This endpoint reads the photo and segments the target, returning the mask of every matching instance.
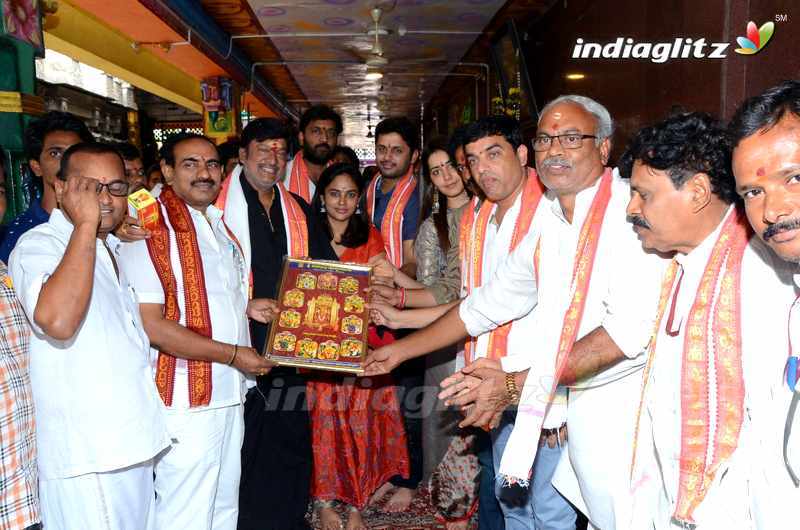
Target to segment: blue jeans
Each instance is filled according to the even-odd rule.
[[[550,448],[545,444],[538,450],[533,469],[533,480],[530,489],[516,488],[503,488],[502,477],[497,476],[495,480],[495,492],[504,514],[506,530],[575,530],[576,514],[574,509],[553,487],[551,481],[562,452],[565,446]],[[492,449],[495,469],[499,469],[501,458],[514,426],[515,411],[506,411],[498,428],[492,431]]]
[[[534,521],[536,530],[575,530],[576,526],[577,513],[574,507],[552,486],[552,478],[563,451],[566,451],[566,443],[562,445],[551,448],[545,443],[538,450],[534,465],[534,469],[532,485],[534,512]]]
[[[478,430],[476,434],[477,440],[476,446],[478,459],[481,467],[480,483],[479,487],[478,530],[504,530],[504,517],[495,494],[495,470],[493,462],[492,444],[489,434],[482,430]]]

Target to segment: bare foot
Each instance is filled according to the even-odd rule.
[[[391,513],[398,513],[406,511],[409,507],[417,491],[407,488],[399,487],[388,500],[383,511]]]
[[[469,523],[468,519],[464,521],[450,522],[446,522],[445,525],[446,530],[468,530]]]
[[[390,482],[386,482],[381,486],[377,489],[370,499],[367,505],[371,506],[375,504],[381,500],[393,487]]]
[[[342,530],[342,520],[332,506],[323,506],[318,509],[318,514],[322,530]]]
[[[346,530],[369,530],[365,523],[360,512],[354,508],[350,507],[348,520],[346,524]]]

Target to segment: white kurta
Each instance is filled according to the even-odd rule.
[[[212,205],[206,211],[207,218],[198,210],[188,207],[197,236],[198,246],[202,260],[213,339],[227,344],[250,345],[249,328],[246,312],[248,299],[248,275],[244,258],[237,243],[231,238],[223,224],[221,211]],[[145,240],[121,245],[119,265],[129,279],[140,304],[165,304],[164,291],[149,254]],[[212,395],[207,409],[242,404],[246,391],[243,374],[234,367],[219,363],[212,363]],[[181,315],[180,324],[185,326],[186,313],[182,271],[176,240],[163,207],[161,213],[170,229],[170,254],[172,269],[175,275],[178,295],[178,303]],[[184,359],[178,359],[176,371],[173,401],[171,408],[189,410],[187,363]],[[150,359],[154,375],[159,351],[152,347]]]
[[[643,356],[655,314],[660,277],[666,264],[665,260],[644,252],[625,216],[625,209],[630,195],[628,183],[615,175],[612,185],[612,194],[604,219],[578,339],[602,326],[625,354],[630,358],[570,391],[568,409],[569,445],[553,480],[554,485],[598,527],[606,530],[616,528],[616,520],[627,520],[629,509],[626,463],[630,458],[634,420]],[[547,194],[540,205],[544,215],[539,228],[541,235],[538,304],[530,341],[514,363],[516,368],[531,367],[524,393],[535,397],[519,409],[541,417],[552,382],[556,352],[566,310],[571,300],[570,280],[580,231],[599,186],[599,179],[592,187],[582,191],[576,197],[572,224],[567,221],[556,198]],[[536,301],[536,284],[533,257],[539,234],[529,234],[486,286],[476,291],[462,303],[461,315],[470,333],[488,329],[529,310]],[[539,440],[530,440],[521,431],[509,441],[534,456]],[[502,470],[514,460],[507,449]]]
[[[495,218],[496,204],[485,232],[481,277],[484,283],[489,282],[508,257],[515,226],[521,210],[522,194],[520,193],[503,217],[502,223],[498,225]],[[527,366],[517,367],[516,365],[530,346],[533,341],[537,340],[533,324],[537,307],[532,306],[530,310],[516,318],[508,335],[506,356],[500,360],[505,371],[509,372],[526,369]],[[562,399],[553,405],[547,415],[543,428],[559,427],[566,419],[566,408],[565,397],[562,390]],[[484,329],[478,334],[470,334],[476,337],[475,358],[486,357],[489,343],[489,333]],[[543,197],[539,204],[529,227],[528,234],[538,233],[540,223],[543,216],[541,205],[546,202]],[[535,281],[530,294],[535,297],[536,288]],[[498,322],[493,322],[493,326],[497,327]]]
[[[754,238],[744,252],[741,273],[741,330],[743,373],[745,384],[745,413],[738,446],[731,458],[720,466],[704,500],[694,512],[697,530],[721,529],[730,530],[775,529],[785,525],[787,509],[800,501],[782,461],[783,422],[790,395],[783,381],[783,370],[788,350],[786,324],[794,293],[788,268]],[[666,333],[667,318],[663,317],[657,339],[655,356],[648,383],[640,429],[637,471],[631,490],[636,503],[632,528],[677,529],[681,525],[672,521],[678,489],[681,440],[681,372],[687,320],[708,260],[721,229],[721,225],[689,254],[675,256],[682,268],[683,278],[675,302],[673,333],[680,325],[680,330],[674,338]],[[715,418],[715,380],[717,371],[712,354],[709,358],[709,401],[711,418]],[[671,300],[678,282],[674,281]],[[708,436],[713,439],[713,429]]]
[[[787,456],[788,464],[791,465],[796,476],[800,477],[800,405],[791,420],[792,422],[791,433],[786,441],[787,449]],[[789,328],[791,352],[793,356],[800,356],[800,295],[792,305],[790,313]],[[800,288],[800,274],[795,273],[793,279],[796,287]],[[795,385],[795,392],[800,394],[800,384]],[[787,385],[786,392],[789,392]]]
[[[240,456],[244,424],[242,405],[246,392],[244,375],[235,368],[222,363],[211,363],[212,391],[209,406],[189,408],[188,362],[178,358],[176,370],[172,405],[168,408],[167,423],[175,445],[157,461],[155,468],[155,487],[157,496],[155,521],[158,528],[210,530],[235,529],[238,515],[238,488],[241,471]],[[222,220],[222,211],[210,205],[205,214],[187,205],[196,232],[206,290],[213,340],[246,347],[250,345],[249,328],[246,313],[248,298],[248,270],[238,243],[231,237]],[[140,303],[165,304],[163,287],[154,268],[145,240],[125,245],[121,253],[120,265],[130,277]],[[183,273],[174,232],[162,204],[161,214],[170,232],[170,259],[176,282],[181,325],[186,325]],[[151,348],[151,363],[155,371],[159,351]]]
[[[76,334],[69,341],[58,341],[46,336],[35,323],[33,317],[42,287],[60,264],[73,231],[73,226],[59,209],[54,209],[49,221],[32,229],[22,236],[11,255],[9,269],[17,295],[34,331],[30,341],[30,379],[34,398],[39,472],[42,480],[59,479],[92,473],[111,472],[150,460],[170,444],[164,414],[148,362],[149,344],[131,288],[123,270],[118,280],[110,255],[101,241],[97,239],[93,286],[87,312]],[[106,240],[113,251],[120,242],[110,234]]]

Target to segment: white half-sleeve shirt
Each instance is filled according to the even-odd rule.
[[[62,261],[74,227],[59,209],[54,209],[48,222],[33,228],[21,237],[10,257],[10,274],[18,297],[33,329],[30,345],[30,375],[35,407],[37,446],[37,461],[41,478],[47,480],[117,470],[149,460],[169,445],[162,404],[154,383],[148,360],[149,343],[142,324],[138,307],[124,271],[117,277],[112,259],[101,240],[96,240],[93,286],[87,312],[76,334],[65,342],[48,337],[34,321],[34,314],[42,288]],[[112,252],[121,244],[110,234],[106,240]]]
[[[212,205],[207,208],[205,217],[199,210],[188,207],[194,225],[203,266],[213,340],[229,344],[250,345],[249,327],[246,313],[248,298],[248,275],[244,259],[237,243],[229,234],[223,223],[221,211]],[[246,392],[244,376],[234,367],[219,363],[212,363],[212,394],[210,404],[206,407],[196,407],[189,409],[188,376],[187,360],[178,359],[176,373],[172,409],[200,410],[242,404]],[[165,298],[163,288],[151,260],[145,241],[122,244],[120,266],[129,277],[139,304],[164,304]],[[164,218],[170,231],[170,257],[177,284],[178,302],[181,315],[180,324],[185,326],[185,298],[183,292],[183,276],[174,234],[162,205],[161,214]],[[151,347],[150,361],[154,374],[159,351]]]

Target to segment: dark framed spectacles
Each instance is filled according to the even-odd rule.
[[[540,134],[536,136],[533,141],[533,149],[538,152],[545,151],[551,147],[554,139],[558,139],[561,146],[565,149],[576,149],[581,147],[583,139],[591,138],[596,139],[597,135],[591,135],[576,133],[565,133],[567,134],[555,135]]]
[[[118,197],[126,197],[130,189],[129,183],[125,181],[118,180],[107,184],[104,184],[98,181],[96,187],[96,192],[99,196],[102,192],[104,187],[107,189],[110,195]]]

